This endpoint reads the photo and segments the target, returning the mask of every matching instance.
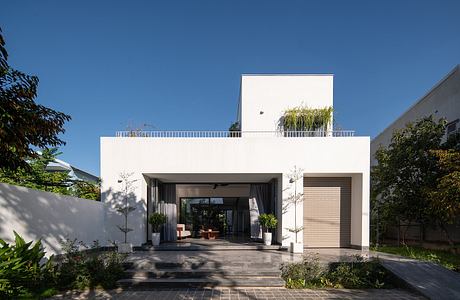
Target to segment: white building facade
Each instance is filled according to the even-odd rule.
[[[381,147],[387,147],[390,143],[394,130],[405,128],[406,124],[431,115],[436,119],[444,118],[448,122],[446,134],[452,134],[460,129],[460,66],[458,65],[435,85],[422,97],[417,101],[405,112],[398,118],[394,121],[371,141],[371,165],[376,165],[375,152]]]
[[[120,200],[119,194],[121,187],[119,181],[121,173],[130,173],[133,181],[132,200],[137,209],[129,216],[128,226],[134,230],[129,233],[129,241],[136,245],[149,243],[151,230],[147,220],[149,213],[159,211],[167,213],[168,222],[162,235],[164,242],[177,240],[176,227],[178,223],[194,222],[189,229],[196,230],[210,212],[192,215],[198,202],[207,204],[209,208],[220,205],[226,219],[225,231],[228,236],[239,235],[255,240],[261,236],[256,217],[262,213],[273,213],[279,221],[274,233],[275,242],[286,247],[296,240],[306,247],[352,247],[361,249],[369,247],[369,171],[370,137],[357,137],[350,131],[328,131],[288,134],[280,126],[280,120],[287,109],[300,106],[312,108],[321,108],[333,106],[333,75],[242,75],[238,121],[240,125],[239,132],[217,131],[182,131],[118,132],[116,137],[101,137],[101,163],[102,201],[111,205]],[[294,168],[301,171],[299,180],[292,180],[290,175]],[[123,235],[114,228],[111,236],[120,241]],[[294,194],[301,195],[302,200],[296,206],[292,202]],[[296,235],[292,229],[304,228]]]

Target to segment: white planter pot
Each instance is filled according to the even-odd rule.
[[[133,252],[133,247],[131,243],[119,243],[118,246],[118,252],[121,253],[129,253]]]
[[[152,233],[152,245],[154,246],[158,246],[160,243],[160,233]]]
[[[303,245],[304,244],[300,243],[291,242],[290,245],[290,252],[293,253],[303,253]]]
[[[264,232],[263,235],[263,239],[264,243],[266,246],[270,246],[272,243],[272,233],[270,232]]]

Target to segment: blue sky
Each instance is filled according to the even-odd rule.
[[[388,1],[216,1],[80,1],[6,1],[1,5],[0,22],[6,41],[12,67],[40,77],[38,102],[71,115],[73,119],[67,124],[64,138],[67,143],[60,158],[94,174],[99,174],[99,136],[110,136],[129,125],[153,124],[159,129],[226,129],[235,118],[241,73],[335,73],[334,103],[336,121],[345,129],[355,129],[359,135],[375,136],[460,62],[460,1]]]

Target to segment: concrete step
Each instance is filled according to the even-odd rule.
[[[177,288],[200,287],[284,287],[284,281],[278,277],[246,277],[237,276],[233,277],[217,276],[211,276],[204,278],[157,278],[139,277],[127,279],[122,279],[117,282],[119,286],[126,288]]]
[[[202,250],[211,251],[223,251],[260,250],[287,250],[279,245],[274,245],[266,246],[262,244],[252,245],[207,245],[185,244],[162,244],[158,246],[143,246],[135,250],[138,251],[153,251],[151,252],[160,251],[204,251]]]
[[[129,269],[125,271],[124,276],[125,279],[134,278],[207,278],[215,276],[219,276],[228,278],[232,277],[260,278],[279,278],[281,272],[272,270],[245,271],[237,270],[217,270],[213,269],[193,270],[186,270],[178,268],[178,269],[149,270]]]

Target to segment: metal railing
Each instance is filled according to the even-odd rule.
[[[289,138],[314,137],[353,137],[355,132],[351,130],[325,131],[226,131],[204,130],[199,131],[191,130],[156,131],[140,131],[135,130],[131,131],[116,131],[116,137],[138,137],[161,138],[227,138],[250,137],[285,137]]]

